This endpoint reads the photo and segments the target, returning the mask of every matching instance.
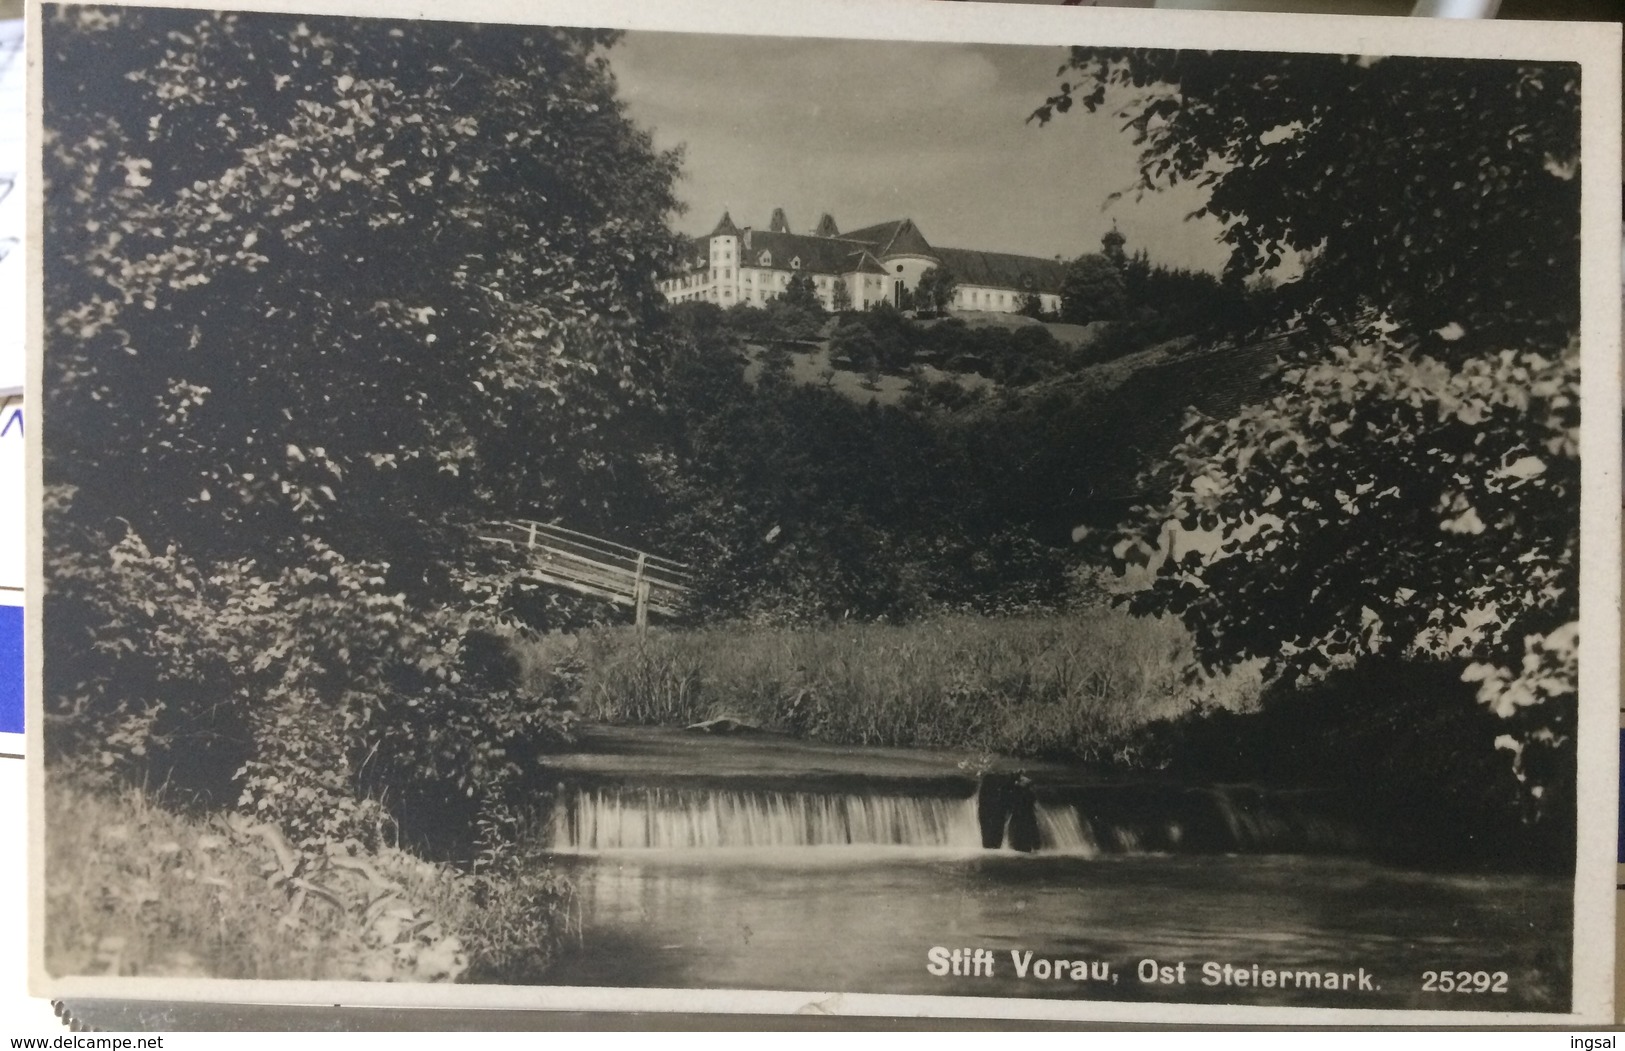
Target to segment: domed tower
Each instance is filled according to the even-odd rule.
[[[1114,220],[1112,228],[1102,237],[1102,254],[1120,268],[1126,266],[1127,258],[1124,246],[1127,240],[1119,231]]]

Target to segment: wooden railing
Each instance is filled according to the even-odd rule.
[[[682,563],[564,527],[526,520],[515,520],[489,524],[480,539],[527,553],[528,561],[524,575],[549,584],[606,599],[633,608],[638,628],[646,627],[649,612],[672,617],[680,612],[692,583],[692,570]]]

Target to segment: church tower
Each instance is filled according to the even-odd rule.
[[[1127,239],[1119,231],[1114,220],[1112,228],[1102,237],[1102,254],[1121,269],[1127,264],[1127,257],[1124,248]]]

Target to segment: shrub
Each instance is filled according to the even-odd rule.
[[[256,979],[455,981],[530,981],[550,961],[567,929],[568,886],[542,864],[465,874],[385,845],[370,849],[355,841],[328,843],[320,853],[297,852],[276,825],[243,817],[185,818],[163,809],[138,789],[88,791],[60,773],[48,779],[45,963],[53,973]]]
[[[349,560],[316,539],[303,541],[303,559],[275,572],[244,559],[203,567],[172,548],[155,554],[132,532],[103,547],[90,535],[54,556],[47,608],[47,759],[100,782],[171,783],[179,795],[198,803],[235,806],[284,828],[302,849],[375,833],[382,803],[408,828],[444,826],[442,808],[456,801],[468,808],[516,791],[537,750],[567,738],[570,725],[553,698],[516,691],[492,662],[492,640],[476,632],[479,614],[414,610],[385,587],[385,566]],[[389,797],[390,786],[409,786],[411,798]]]
[[[1500,865],[1514,861],[1561,869],[1572,862],[1573,798],[1544,809],[1531,807],[1517,777],[1493,742],[1499,717],[1475,700],[1473,687],[1461,680],[1462,663],[1379,657],[1337,670],[1311,684],[1273,683],[1254,712],[1235,712],[1204,704],[1176,718],[1149,723],[1138,736],[1140,761],[1191,781],[1257,781],[1280,787],[1325,789],[1359,809],[1352,816],[1379,834],[1377,840],[1410,860],[1480,860]]]

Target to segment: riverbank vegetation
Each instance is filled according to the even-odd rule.
[[[272,823],[236,813],[203,816],[133,786],[96,792],[59,782],[46,798],[46,965],[54,973],[154,977],[391,981],[532,980],[544,972],[568,931],[570,887],[537,858],[505,872],[432,863],[395,846],[332,839],[318,852],[298,849]]]
[[[365,977],[399,949],[345,892],[324,905],[317,876],[359,857],[390,879],[397,848],[443,868],[403,906],[441,935],[408,951],[447,959],[457,938],[468,961],[411,977],[530,980],[561,930],[558,891],[510,835],[515,802],[529,796],[541,753],[570,739],[556,696],[515,694],[495,635],[510,570],[477,543],[480,522],[525,509],[595,527],[644,495],[635,484],[619,485],[645,452],[627,437],[653,409],[650,360],[662,342],[664,305],[653,283],[679,243],[667,226],[678,162],[628,121],[604,57],[615,33],[249,14],[76,8],[43,24],[47,72],[45,382],[44,758],[53,799],[124,799],[149,817],[106,814],[108,829],[153,823],[90,866],[91,849],[58,840],[64,872],[84,867],[117,885],[126,862],[159,881],[156,899],[105,915],[58,896],[49,919],[69,953],[125,938],[121,970],[154,966],[169,949],[139,932],[172,889],[168,865],[203,872],[202,826],[161,826],[170,810],[210,821],[233,814],[282,839],[295,858],[272,887],[255,872],[265,855],[246,834],[206,849],[235,892],[259,896],[230,911],[181,895],[221,925],[215,941],[264,942],[262,954],[210,965],[293,977],[318,961],[272,929],[298,907],[300,937],[351,947],[333,966]],[[160,784],[164,788],[131,804],[121,791]],[[146,834],[180,849],[153,857]]]
[[[1191,656],[1189,636],[1172,618],[1146,620],[1104,607],[1059,614],[998,617],[942,615],[903,625],[855,622],[800,629],[735,624],[641,635],[627,629],[604,629],[519,643],[520,660],[528,675],[549,676],[560,661],[580,667],[578,706],[584,718],[612,723],[686,725],[718,718],[831,743],[929,748],[1132,764],[1140,732],[1153,720],[1173,718],[1189,707],[1183,681]],[[1257,680],[1240,674],[1209,684],[1209,695],[1240,711],[1256,705]]]

